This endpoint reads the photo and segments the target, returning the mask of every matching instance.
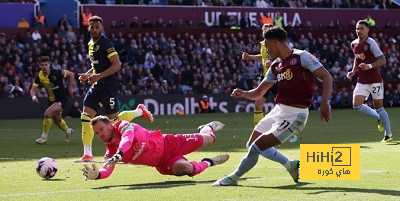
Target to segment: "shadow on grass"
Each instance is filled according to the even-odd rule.
[[[184,181],[167,181],[163,182],[145,183],[137,184],[119,185],[105,186],[94,188],[91,189],[98,190],[108,189],[115,188],[123,188],[127,190],[149,189],[166,188],[170,188],[184,186],[188,186],[202,184],[210,184],[210,185],[216,181],[217,180],[197,181],[186,180]],[[240,180],[253,179],[258,178],[260,177],[249,177],[242,179],[238,179]]]
[[[396,190],[376,189],[352,188],[340,187],[324,187],[306,186],[314,183],[302,182],[298,182],[300,183],[289,185],[273,187],[257,186],[251,186],[249,187],[258,188],[276,189],[283,190],[300,190],[313,191],[317,191],[315,192],[309,192],[306,194],[315,194],[330,193],[334,192],[353,193],[363,193],[376,194],[394,196],[400,196],[400,190]]]

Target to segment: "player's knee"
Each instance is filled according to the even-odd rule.
[[[81,121],[84,122],[90,122],[92,118],[92,116],[87,113],[83,112],[82,114],[81,112]]]
[[[173,173],[175,176],[179,176],[188,175],[192,173],[193,171],[193,166],[187,161],[178,161],[174,164],[173,169]]]
[[[361,107],[361,105],[353,105],[353,109],[356,110],[360,109]]]

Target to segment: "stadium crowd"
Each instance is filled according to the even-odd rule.
[[[230,94],[233,89],[237,87],[245,89],[253,88],[257,85],[261,67],[259,62],[245,61],[241,59],[242,52],[257,54],[260,48],[261,35],[256,31],[252,34],[245,35],[241,32],[202,34],[198,37],[185,33],[173,35],[166,35],[161,31],[144,32],[134,35],[130,33],[125,36],[122,32],[112,33],[108,35],[114,42],[122,64],[118,77],[120,84],[120,95],[142,95],[210,93],[217,94],[223,93]],[[52,61],[52,67],[66,69],[76,73],[86,72],[90,68],[90,64],[87,54],[87,46],[84,34],[78,34],[69,28],[60,25],[55,33],[40,33],[39,29],[33,29],[32,33],[28,30],[25,36],[19,39],[15,35],[10,37],[0,32],[0,98],[15,98],[27,95],[33,80],[39,70],[36,60],[39,55],[49,55]],[[346,108],[351,107],[352,93],[354,84],[346,78],[346,73],[352,68],[354,56],[350,47],[351,41],[357,37],[354,33],[355,28],[349,25],[349,33],[329,35],[325,33],[318,35],[313,35],[310,31],[316,27],[305,25],[286,26],[290,37],[290,45],[295,48],[305,49],[316,55],[333,76],[335,84],[331,104],[335,108]],[[387,59],[387,66],[381,70],[385,83],[385,106],[400,106],[400,86],[397,81],[400,77],[399,58],[400,36],[389,36],[378,31],[370,35],[378,42]],[[88,87],[75,83],[75,96],[84,96]],[[315,93],[313,106],[317,109],[321,96],[321,92]],[[47,94],[42,92],[42,97]]]

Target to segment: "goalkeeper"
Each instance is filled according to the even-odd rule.
[[[220,122],[214,121],[199,127],[199,133],[187,134],[162,134],[160,130],[151,131],[144,128],[137,124],[124,121],[119,121],[114,124],[105,116],[99,116],[92,119],[90,123],[93,130],[100,139],[105,142],[106,148],[106,152],[103,167],[99,170],[94,163],[91,168],[85,164],[82,170],[86,180],[105,179],[111,175],[117,162],[120,162],[139,165],[145,165],[155,167],[162,175],[171,175],[180,176],[184,175],[193,176],[202,172],[210,166],[218,165],[226,162],[229,158],[229,154],[221,154],[211,158],[205,158],[199,162],[193,161],[189,162],[184,156],[200,148],[214,143],[216,139],[214,132],[222,129],[224,125]]]

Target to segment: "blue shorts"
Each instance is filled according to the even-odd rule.
[[[102,107],[104,107],[105,113],[106,114],[111,114],[119,112],[118,97],[118,84],[110,83],[103,83],[105,84],[96,85],[92,85],[91,87],[87,93],[84,99],[83,104],[84,107],[88,107],[96,111],[97,111]]]

